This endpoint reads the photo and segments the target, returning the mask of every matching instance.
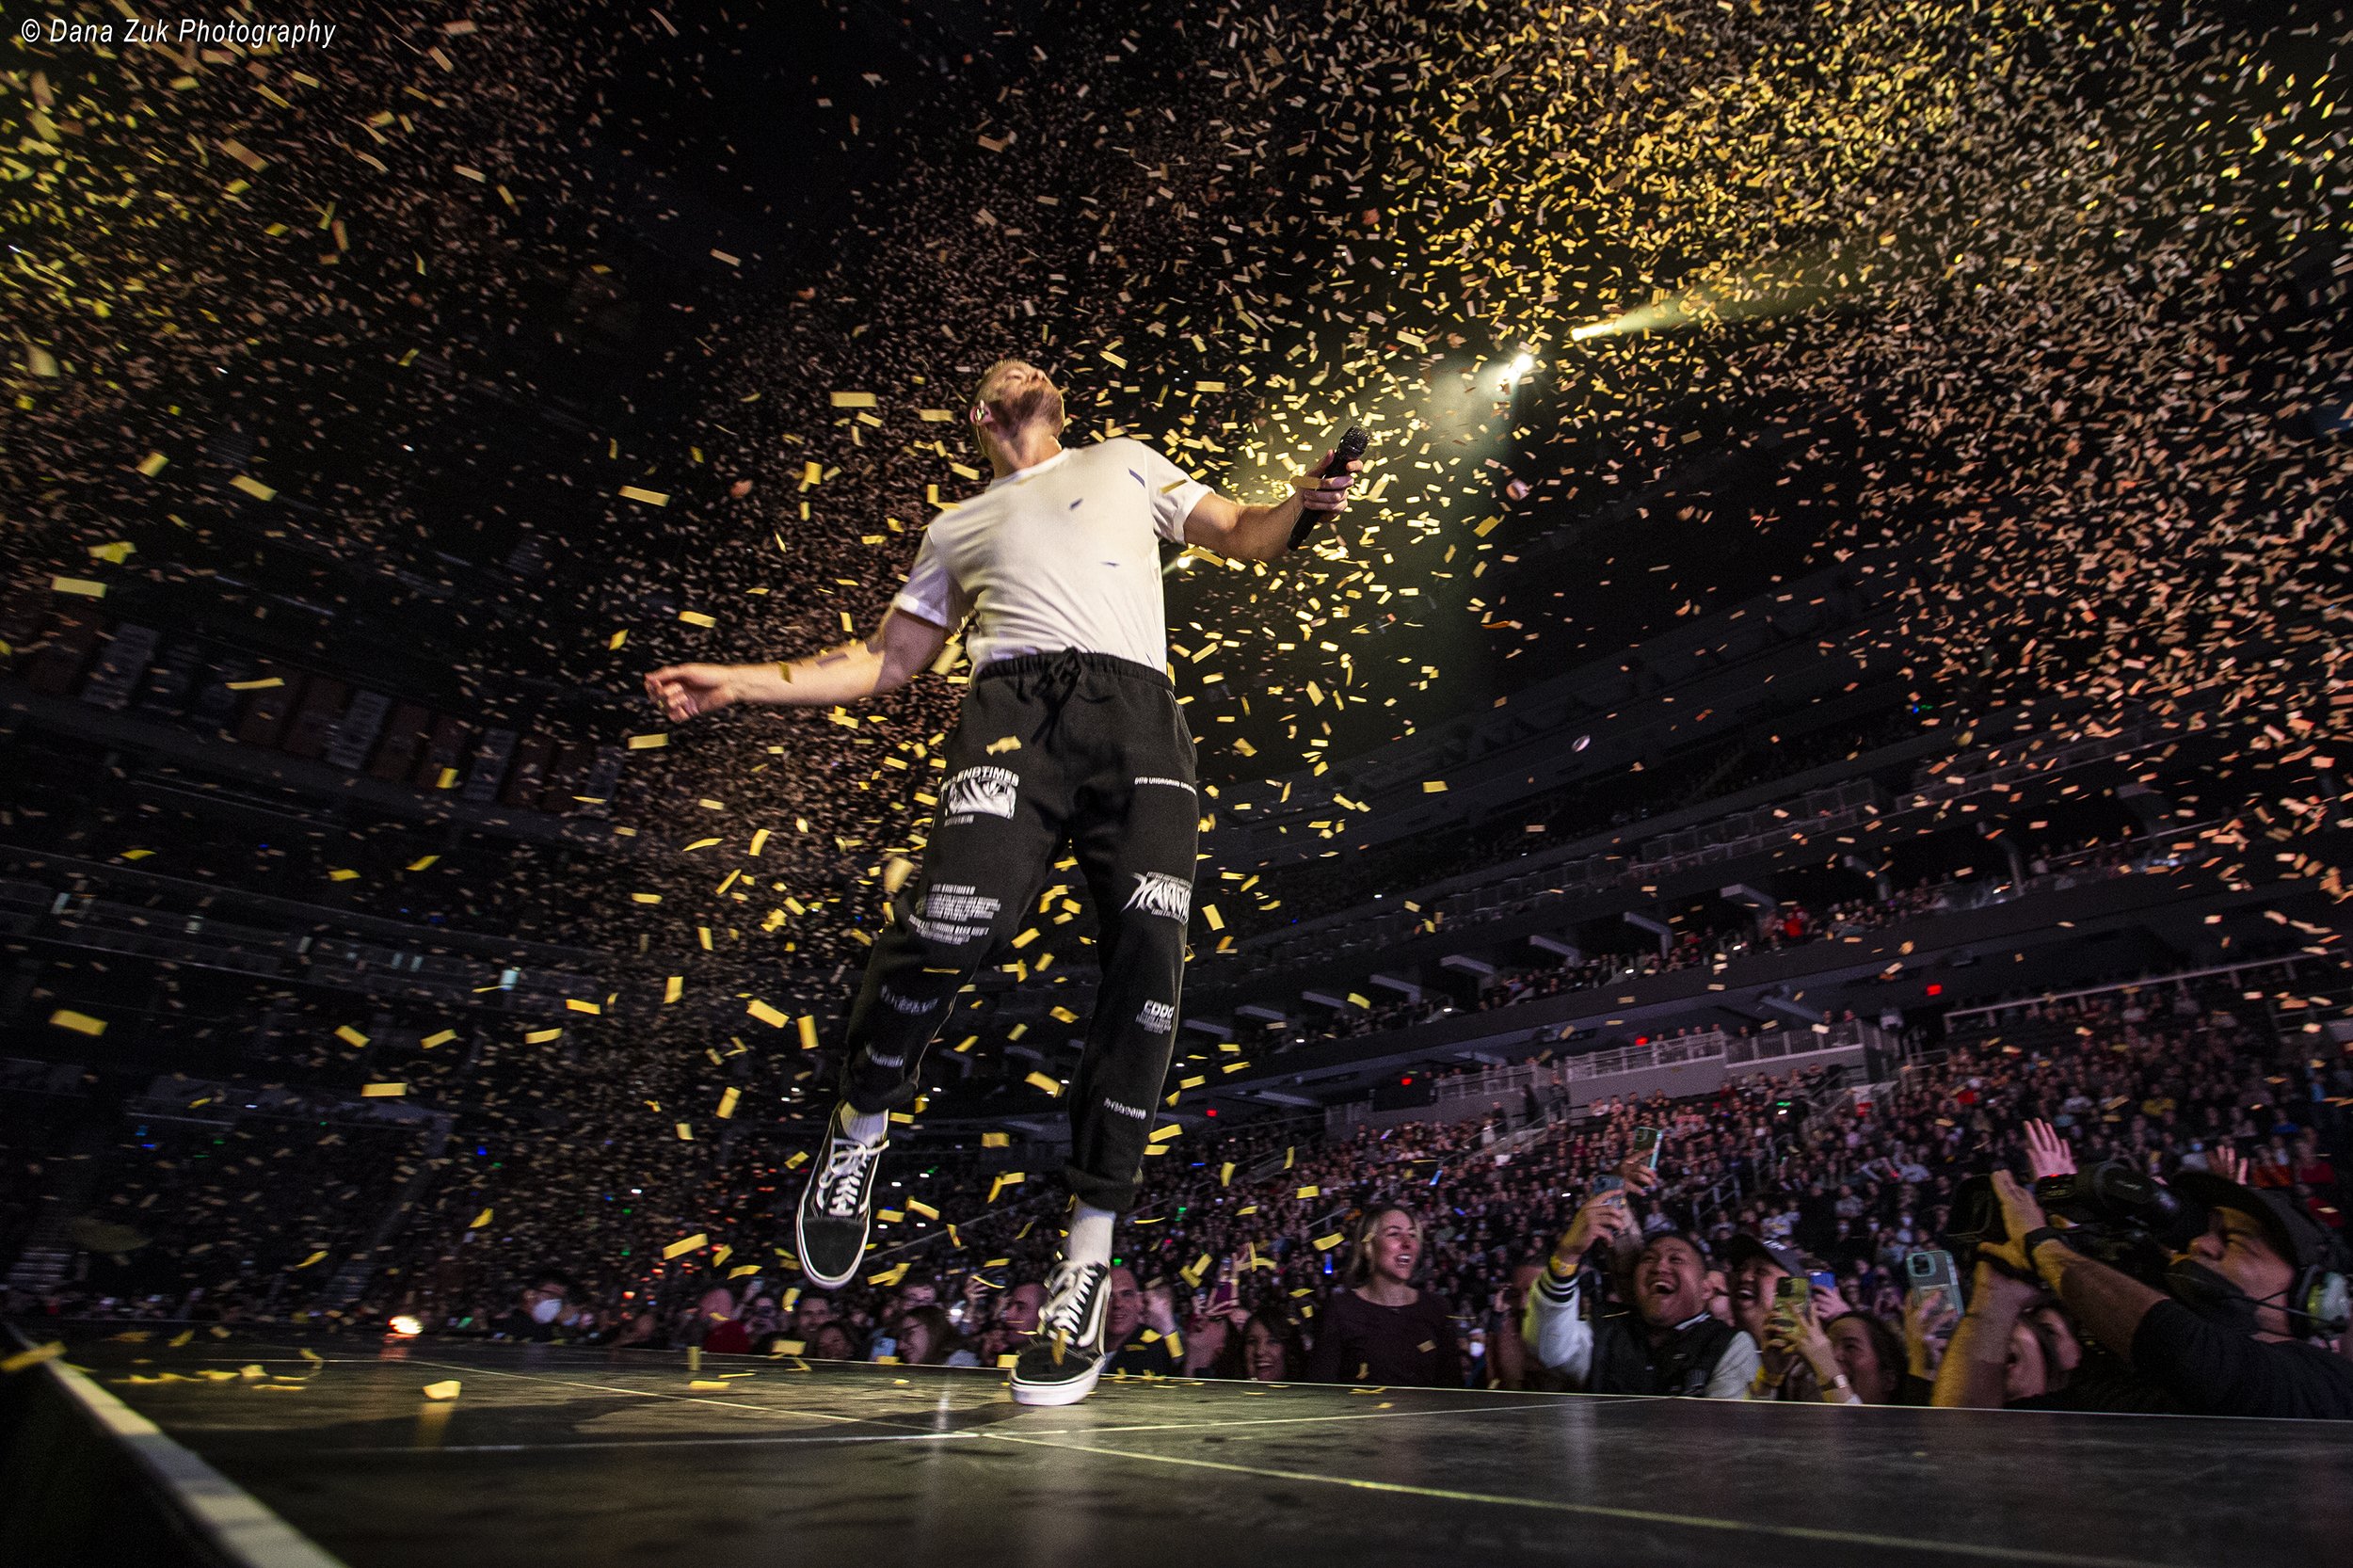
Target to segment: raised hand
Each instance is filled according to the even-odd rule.
[[[1948,1290],[1941,1287],[1931,1290],[1914,1292],[1903,1310],[1903,1326],[1910,1372],[1924,1382],[1932,1382],[1961,1314]]]
[[[1613,1170],[1625,1181],[1629,1189],[1639,1193],[1646,1193],[1660,1184],[1662,1178],[1643,1156],[1630,1156]]]
[[[1555,1253],[1556,1257],[1574,1265],[1597,1240],[1611,1240],[1632,1232],[1635,1224],[1625,1205],[1624,1191],[1615,1190],[1594,1194],[1577,1210]]]
[[[2025,1122],[2024,1130],[2030,1171],[2035,1178],[2075,1174],[2077,1168],[2072,1148],[2049,1121],[2036,1119]]]

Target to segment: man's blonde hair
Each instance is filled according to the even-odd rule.
[[[1043,419],[1058,433],[1067,422],[1062,394],[1044,372],[1024,360],[1010,358],[995,361],[983,375],[974,394],[974,408],[985,408],[1000,426],[1010,430],[1023,428]]]

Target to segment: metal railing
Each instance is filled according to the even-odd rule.
[[[1590,1084],[1673,1065],[1721,1061],[1728,1070],[1766,1064],[1799,1064],[1802,1059],[1864,1048],[1887,1048],[1891,1042],[1879,1025],[1857,1018],[1740,1036],[1719,1030],[1596,1051],[1548,1064],[1529,1063],[1486,1068],[1440,1080],[1429,1106],[1409,1108],[1415,1114],[1397,1119],[1454,1121],[1475,1101],[1513,1109],[1530,1089],[1543,1100],[1575,1083]],[[1354,1102],[1327,1112],[1327,1127],[1336,1131],[1371,1120],[1369,1102]]]

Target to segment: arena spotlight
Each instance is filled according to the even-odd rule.
[[[423,1323],[412,1315],[403,1314],[394,1317],[390,1320],[389,1327],[392,1334],[400,1337],[415,1337],[423,1333]]]

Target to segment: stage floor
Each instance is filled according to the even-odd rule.
[[[694,1373],[683,1354],[438,1343],[198,1337],[175,1350],[166,1330],[139,1342],[70,1336],[70,1362],[351,1568],[528,1568],[730,1563],[1176,1565],[1548,1561],[1635,1568],[1657,1564],[2183,1564],[2342,1561],[2353,1533],[2353,1430],[2329,1424],[1875,1409],[1194,1382],[1107,1383],[1084,1404],[1056,1411],[1015,1407],[998,1372],[711,1357]],[[463,1384],[455,1401],[428,1402],[421,1389],[448,1378]]]

